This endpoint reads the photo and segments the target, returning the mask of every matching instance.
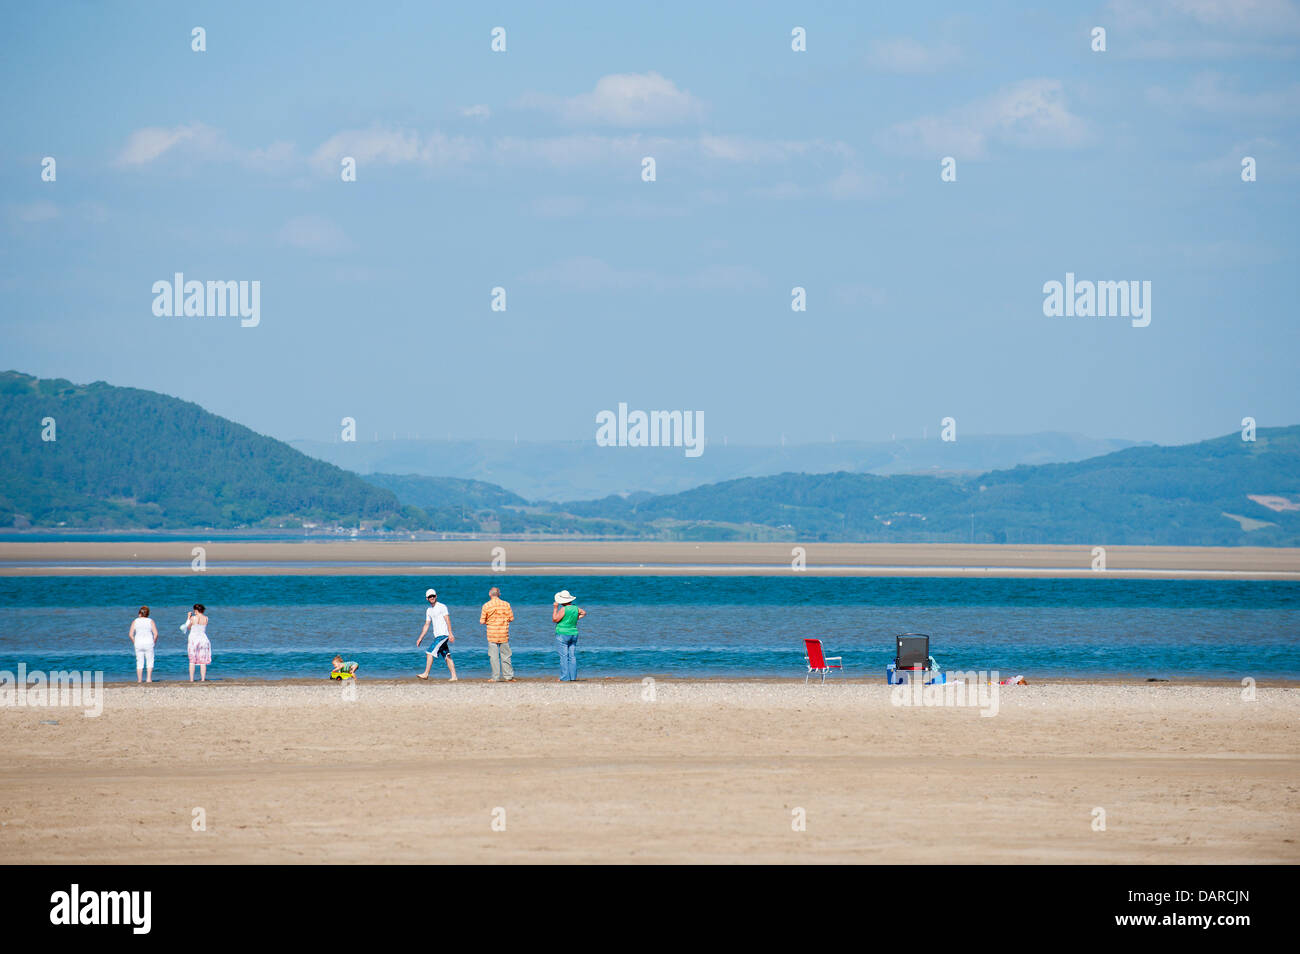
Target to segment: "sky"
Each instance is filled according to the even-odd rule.
[[[173,3],[6,5],[0,31],[0,369],[156,390],[181,397],[279,439],[335,440],[346,416],[363,436],[593,441],[601,410],[698,411],[708,439],[757,444],[931,436],[952,416],[959,435],[1058,432],[1183,444],[1237,430],[1248,415],[1262,426],[1300,424],[1296,295],[1300,6],[1289,0],[1117,0],[1103,3],[719,4]],[[156,316],[154,284],[180,272],[187,280],[259,282],[260,320]],[[1044,315],[1045,283],[1075,280],[1150,282],[1150,321]],[[794,288],[805,289],[806,311],[792,311]],[[343,158],[355,159],[355,181],[343,181]],[[1243,158],[1255,159],[1255,181],[1243,181]],[[505,311],[493,311],[493,288],[505,289]]]

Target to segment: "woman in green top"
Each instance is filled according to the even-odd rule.
[[[573,605],[575,598],[566,589],[555,594],[552,618],[556,626],[555,630],[560,658],[560,681],[576,681],[577,668],[576,663],[576,644],[578,636],[577,622],[586,615],[586,611]]]

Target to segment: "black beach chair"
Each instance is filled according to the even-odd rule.
[[[895,672],[900,673],[907,671],[921,672],[923,679],[928,678],[932,671],[932,661],[929,654],[929,635],[912,633],[896,636],[896,645]]]

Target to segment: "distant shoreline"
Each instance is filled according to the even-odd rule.
[[[194,574],[195,547],[202,547],[203,571],[209,575],[479,575],[496,571],[505,575],[582,576],[649,576],[656,575],[743,576],[1200,579],[1300,581],[1300,548],[1262,548],[1105,546],[1105,570],[1094,569],[1095,547],[1084,545],[915,544],[518,541],[514,540],[402,541],[342,540],[323,542],[232,542],[197,534],[164,541],[27,542],[0,541],[0,576],[102,576]]]

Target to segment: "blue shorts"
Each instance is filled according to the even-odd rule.
[[[447,657],[451,655],[451,651],[449,637],[445,636],[441,637],[437,637],[432,645],[426,652],[429,655],[439,657]]]

